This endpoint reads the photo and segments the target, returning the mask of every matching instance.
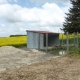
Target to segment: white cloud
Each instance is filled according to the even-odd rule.
[[[5,4],[1,5],[0,6],[0,17],[1,17],[8,21],[12,22],[16,21],[15,22],[20,20],[18,19],[19,17],[17,13],[17,10],[21,9],[21,7],[17,5]],[[17,19],[16,20],[16,18],[17,18]]]
[[[0,0],[0,5],[3,4],[7,3],[9,1],[5,0]]]
[[[0,24],[0,37],[4,37],[6,33],[7,34],[6,37],[8,35],[7,31],[8,28],[7,28],[5,24]]]
[[[11,23],[6,25],[4,24],[0,24],[0,37],[3,37],[11,35],[20,34],[26,34],[26,29],[23,23]]]
[[[30,9],[26,8],[23,8],[18,5],[9,5],[11,4],[0,5],[0,17],[1,17],[5,19],[10,22],[21,22],[19,21],[23,22],[22,21],[29,22],[33,23],[31,22],[36,23],[36,22],[39,23],[40,25],[44,25],[42,26],[52,24],[53,25],[57,24],[58,21],[59,24],[63,22],[64,18],[64,14],[62,9],[57,5],[53,3],[49,4],[50,3],[47,3],[43,5],[42,8],[37,8],[35,7]]]
[[[6,25],[5,24],[1,24],[0,26],[4,28]]]
[[[35,27],[35,29],[39,27],[41,28],[38,28],[42,30],[42,29],[51,31],[53,27],[54,32],[55,31],[58,31],[59,29],[60,28],[61,28],[64,21],[64,19],[65,13],[64,15],[65,9],[67,10],[66,6],[64,10],[64,8],[60,8],[57,4],[53,3],[46,3],[41,7],[43,8],[39,8],[35,7],[31,8],[24,7],[24,8],[16,4],[13,4],[13,5],[6,3],[8,4],[1,4],[0,7],[0,17],[7,21],[10,25],[9,26],[10,29],[11,30],[7,30],[12,33],[12,30],[14,30],[14,32],[21,32],[25,31],[26,27],[27,26],[29,27],[31,26],[33,28]],[[31,25],[29,26],[28,25],[24,26],[24,22],[28,23]],[[12,29],[15,28],[16,28],[16,30]],[[10,27],[14,27],[12,28],[10,28]]]
[[[41,3],[39,2],[43,3],[45,2],[54,3],[67,3],[71,1],[69,0],[30,0],[33,2]]]
[[[62,8],[65,13],[68,13],[69,12],[69,8],[73,7],[72,6],[72,4],[68,3],[63,5],[66,5],[63,7]]]

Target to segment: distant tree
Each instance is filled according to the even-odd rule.
[[[69,13],[66,13],[67,17],[65,17],[65,22],[63,24],[63,29],[61,29],[65,32],[69,31],[67,32],[71,33],[76,32],[80,32],[80,0],[70,0],[72,5],[72,8],[69,9]]]
[[[15,37],[24,36],[28,36],[26,35],[21,35],[15,34],[17,35],[11,35],[8,37]]]

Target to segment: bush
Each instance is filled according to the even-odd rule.
[[[80,48],[76,49],[73,48],[72,50],[71,48],[69,54],[73,56],[80,57]]]

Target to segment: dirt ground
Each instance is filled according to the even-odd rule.
[[[65,57],[58,57],[56,58],[52,57],[48,60],[46,59],[45,61],[44,59],[36,63],[28,65],[26,64],[18,68],[13,68],[7,69],[4,71],[0,73],[0,80],[80,80],[80,61],[79,57],[78,59],[76,58],[64,56]]]
[[[60,57],[58,58],[53,58],[53,59],[41,62],[32,64],[33,65],[26,65],[20,68],[12,70],[8,70],[2,73],[0,73],[0,80],[80,80],[80,59],[76,59],[68,57]]]
[[[0,47],[0,72],[6,71],[6,70],[18,68],[25,65],[28,65],[42,61],[53,58],[54,57],[58,57],[51,54],[46,54],[45,52],[39,51],[35,49],[20,48],[16,48],[11,46],[2,46],[4,47]]]

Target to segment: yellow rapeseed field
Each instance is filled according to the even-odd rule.
[[[0,38],[0,46],[12,46],[19,47],[20,45],[23,46],[27,44],[27,37],[25,36],[19,36],[17,37],[12,37]]]
[[[69,34],[68,37],[70,39],[76,37],[77,37],[77,35],[71,34]],[[61,40],[63,35],[63,39],[66,39],[66,35],[64,34],[60,34],[59,36],[59,40],[60,38]],[[78,38],[80,38],[80,34],[78,34]]]
[[[26,46],[27,44],[27,36],[19,36],[15,37],[12,37],[0,38],[0,47],[3,46],[16,46],[14,47]],[[60,41],[62,38],[63,35],[63,39],[66,39],[66,35],[62,34],[60,34],[59,37]],[[69,34],[69,38],[74,38],[74,34],[70,35]],[[80,34],[77,36],[80,37]]]
[[[66,39],[66,35],[62,34],[60,34],[59,36],[59,40],[60,38],[61,40],[63,35],[63,39]]]

